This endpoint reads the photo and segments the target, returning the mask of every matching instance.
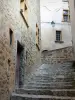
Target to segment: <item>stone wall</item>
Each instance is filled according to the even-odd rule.
[[[72,61],[73,59],[73,49],[70,45],[70,47],[63,48],[51,51],[43,51],[41,55],[41,59],[43,64],[45,63],[46,64],[51,64],[62,63],[68,61]]]
[[[33,72],[37,69],[36,68],[40,66],[41,61],[40,56],[40,52],[36,46],[36,22],[38,25],[40,30],[40,0],[28,0],[28,22],[29,28],[27,27],[25,22],[20,12],[20,0],[4,0],[0,1],[0,32],[1,32],[0,37],[2,33],[3,38],[2,36],[3,39],[0,39],[1,42],[0,43],[2,43],[4,42],[5,44],[2,46],[0,45],[1,50],[3,46],[4,49],[5,50],[6,48],[8,52],[7,54],[9,55],[4,55],[5,57],[3,59],[1,54],[0,53],[1,59],[6,60],[7,60],[7,61],[4,66],[3,64],[0,68],[0,71],[1,69],[2,73],[0,73],[0,82],[3,86],[3,89],[1,85],[0,86],[0,100],[8,100],[7,96],[8,97],[10,97],[6,94],[8,94],[12,92],[10,91],[15,89],[13,88],[15,81],[13,84],[13,81],[17,80],[15,79],[14,74],[16,74],[17,56],[17,41],[19,41],[22,45],[23,43],[24,49],[21,55],[20,62],[20,68],[22,75],[21,73],[21,77],[25,76],[23,79],[21,78],[24,82],[24,78],[26,78],[26,76],[28,76]],[[9,44],[9,30],[10,28],[13,32],[13,45],[11,46],[6,44],[5,41],[8,41],[8,44]],[[10,68],[8,65],[8,63],[9,62],[11,66]],[[3,54],[4,54],[4,52],[6,53],[6,51],[3,51],[2,50]],[[8,75],[10,72],[10,77],[8,77]],[[10,71],[8,73],[8,67]],[[3,65],[4,67],[6,69],[3,69]],[[5,85],[2,83],[5,82]],[[9,79],[9,83],[8,85],[8,81]],[[11,53],[8,53],[10,52],[11,50]],[[8,90],[9,92],[9,93],[7,92]],[[6,36],[7,38],[4,37]],[[13,63],[14,61],[14,65]],[[4,74],[3,72],[4,70]],[[4,77],[6,78],[3,78]]]
[[[40,53],[41,47],[39,43],[40,50],[38,50],[38,48],[36,46],[36,23],[38,26],[40,31],[39,32],[39,42],[41,37],[40,23],[40,0],[28,0],[28,21],[29,27],[27,31],[27,34],[23,33],[25,34],[22,34],[22,40],[21,38],[22,42],[22,45],[23,43],[25,48],[24,49],[24,56],[25,54],[24,59],[26,63],[26,65],[25,74],[28,75],[34,72],[37,68],[38,67],[40,66],[41,62],[41,57]]]
[[[12,56],[11,48],[9,44],[8,38],[7,38],[6,34],[2,33],[1,32],[0,30],[1,35],[0,33],[0,100],[9,100],[9,95],[14,89],[15,83],[14,78],[15,80],[15,68]]]

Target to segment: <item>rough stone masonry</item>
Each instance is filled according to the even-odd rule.
[[[25,80],[27,75],[28,76],[35,71],[38,66],[39,66],[41,62],[40,51],[36,46],[36,24],[38,24],[39,30],[40,30],[40,0],[27,0],[28,4],[28,22],[29,28],[27,28],[26,24],[23,19],[20,13],[20,0],[4,0],[0,1],[0,100],[9,100],[10,96],[10,94],[15,88],[15,76],[16,72],[17,50],[17,41],[19,41],[24,47],[21,58],[20,59],[20,67],[21,71],[25,71],[23,73],[24,75],[22,76],[26,76],[24,78]],[[9,29],[11,29],[13,33],[13,43],[10,47],[10,43]],[[39,42],[40,40],[40,31],[39,32]],[[40,48],[40,43],[39,46]]]
[[[49,51],[43,51],[41,55],[41,59],[43,64],[53,64],[62,63],[68,61],[73,61],[74,59],[73,52],[73,48],[74,47],[71,46],[67,47],[55,50]]]
[[[3,35],[0,35],[0,100],[8,100],[9,98],[9,93],[11,93],[13,88],[14,88],[14,84],[15,74],[15,69],[13,68],[15,68],[12,56],[11,48],[9,46],[9,42],[5,34],[1,34]]]

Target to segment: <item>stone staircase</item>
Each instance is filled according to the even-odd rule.
[[[65,62],[67,63],[52,65],[44,64],[37,69],[37,70],[26,83],[24,87],[25,88],[16,89],[14,93],[12,93],[11,100],[75,100],[75,70],[73,66],[72,68],[72,63],[70,62]]]

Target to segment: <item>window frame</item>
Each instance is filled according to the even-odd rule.
[[[9,41],[10,47],[13,43],[13,32],[11,28],[9,28]]]
[[[68,0],[61,0],[64,2],[68,2]]]
[[[61,30],[57,30],[56,29],[56,33],[57,35],[57,31],[61,32],[60,33],[60,40],[56,40],[58,39],[56,37],[55,43],[64,43],[64,41],[62,41],[62,31]]]
[[[63,9],[63,20],[62,22],[70,22],[70,13],[69,9]],[[65,20],[64,21],[65,17],[67,17],[67,20]],[[67,13],[64,13],[65,12],[67,11]]]
[[[60,30],[56,30],[56,41],[61,41],[61,31]]]
[[[28,11],[27,2],[24,0],[22,0],[22,3],[21,0],[20,1],[20,13],[27,27],[28,28],[29,28],[28,21],[28,15],[26,16],[25,12],[26,13],[27,12],[28,14]],[[23,9],[21,5],[21,4],[23,3]]]
[[[39,32],[39,28],[37,24],[36,22],[36,46],[40,52],[40,46],[39,48],[40,43]]]

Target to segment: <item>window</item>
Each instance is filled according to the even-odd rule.
[[[28,23],[28,7],[27,0],[21,0],[20,3],[20,12],[24,20],[24,22],[25,22],[27,27],[29,27],[27,21]]]
[[[24,2],[24,0],[19,1],[22,2]]]
[[[39,50],[40,50],[39,45],[39,41],[40,43],[39,38],[39,29],[37,23],[36,26],[36,45],[38,49]]]
[[[27,10],[27,5],[25,3],[25,10]]]
[[[24,5],[24,15],[26,19],[27,22],[28,20],[28,7],[27,0],[25,0]]]
[[[68,10],[63,10],[63,22],[70,22],[70,11]]]
[[[63,10],[63,14],[66,15],[68,15],[68,10]]]
[[[11,61],[12,60],[8,59],[8,65],[11,66]]]
[[[56,41],[61,41],[61,31],[56,31]]]
[[[20,8],[23,12],[24,10],[24,0],[21,0],[20,3]]]
[[[27,9],[27,0],[25,0],[25,4],[24,7],[26,11]]]
[[[68,22],[68,16],[63,16],[64,20],[64,22]]]
[[[9,34],[10,40],[10,45],[12,45],[13,39],[13,32],[10,28],[9,30]]]

